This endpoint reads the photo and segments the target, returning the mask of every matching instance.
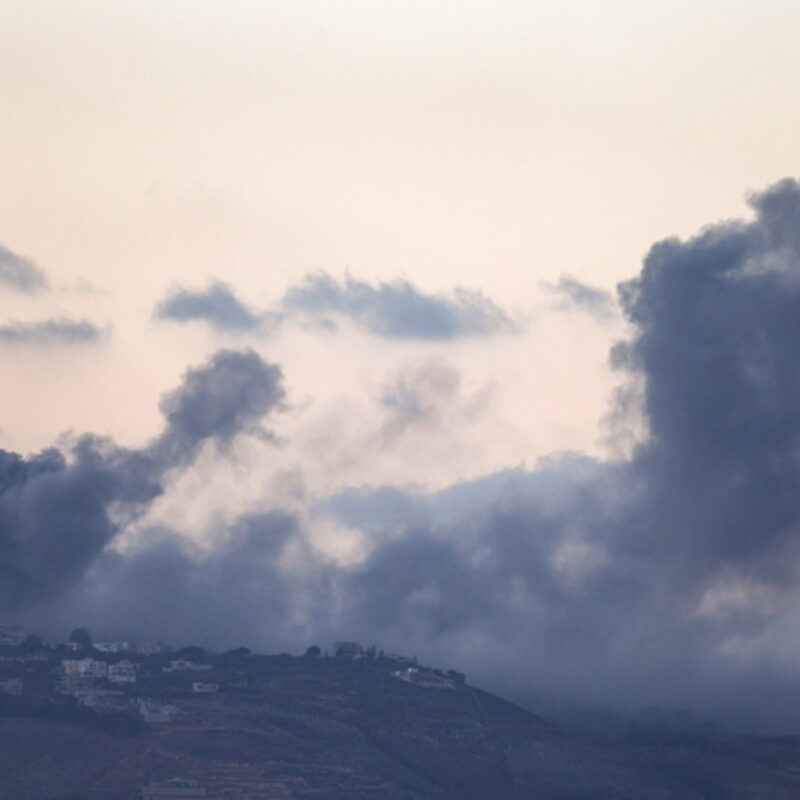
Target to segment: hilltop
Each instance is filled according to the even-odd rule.
[[[637,739],[607,740],[569,732],[506,701],[469,685],[461,674],[415,665],[405,658],[351,650],[326,658],[314,647],[302,656],[252,654],[244,648],[219,655],[189,647],[177,652],[102,652],[87,644],[75,650],[41,645],[32,650],[29,642],[3,646],[0,664],[6,693],[0,694],[0,796],[17,800],[119,800],[140,797],[379,799],[543,798],[548,800],[750,798],[795,798],[800,796],[800,740],[719,736],[706,731],[639,731]],[[66,663],[82,662],[103,676],[70,678]],[[184,779],[184,793],[169,794],[169,778]],[[109,667],[122,664],[123,682],[109,680]]]

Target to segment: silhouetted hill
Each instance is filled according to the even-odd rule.
[[[178,710],[170,722],[136,726],[113,733],[80,721],[23,717],[10,708],[0,720],[0,794],[13,800],[135,799],[142,787],[178,776],[198,783],[210,798],[293,798],[313,800],[524,798],[548,800],[699,800],[703,798],[751,798],[785,800],[800,797],[800,738],[774,739],[633,731],[630,739],[614,741],[567,732],[533,714],[460,681],[458,677],[390,661],[241,655],[205,659],[212,667],[201,679],[219,684],[219,691],[193,692],[198,674],[162,671],[167,657],[143,662],[136,693],[154,704],[169,704]]]

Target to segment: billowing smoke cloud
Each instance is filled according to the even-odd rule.
[[[327,504],[342,521],[367,531],[371,541],[380,542],[350,576],[348,617],[370,631],[390,628],[407,641],[469,654],[492,681],[504,674],[520,697],[524,686],[601,703],[667,702],[699,705],[729,718],[761,715],[776,723],[800,688],[800,642],[796,634],[800,593],[800,384],[800,185],[788,180],[753,198],[754,221],[716,225],[688,241],[669,240],[653,246],[638,277],[620,287],[621,306],[635,329],[632,339],[614,348],[614,363],[642,381],[648,435],[629,461],[612,464],[570,459],[549,464],[498,491],[497,478],[428,498],[387,499],[382,492],[344,495]]]
[[[254,313],[236,297],[229,285],[219,281],[214,281],[205,290],[175,289],[162,301],[157,306],[154,313],[156,319],[181,322],[194,321],[204,321],[219,331],[255,331],[263,322],[263,318]]]
[[[252,350],[241,351],[223,350],[215,354],[206,365],[188,371],[181,386],[163,397],[160,407],[166,422],[165,430],[159,439],[151,446],[150,451],[160,463],[174,465],[183,463],[191,459],[202,444],[212,438],[224,446],[241,433],[268,436],[268,432],[259,426],[260,420],[271,410],[281,408],[285,395],[280,367],[265,362]]]
[[[0,287],[10,288],[16,291],[32,294],[46,290],[49,286],[49,282],[44,272],[30,260],[23,257],[0,245]]]
[[[480,336],[516,332],[518,325],[512,317],[482,293],[462,288],[456,289],[451,296],[425,294],[408,282],[402,280],[374,285],[348,277],[343,282],[325,274],[307,276],[303,284],[288,290],[282,306],[289,311],[299,311],[316,321],[332,325],[334,316],[346,317],[368,332],[384,338],[446,340],[469,336]]]
[[[302,537],[294,517],[279,513],[243,515],[210,553],[192,552],[169,530],[150,531],[147,547],[123,555],[110,549],[99,555],[88,577],[58,606],[56,624],[68,629],[72,619],[79,619],[93,630],[123,637],[133,634],[183,644],[246,646],[268,641],[275,650],[290,649],[317,632],[309,629],[302,613],[312,595],[314,608],[322,608],[327,597],[313,594],[326,586],[320,572],[289,573],[284,562]],[[314,563],[301,547],[300,553],[307,563]],[[53,624],[51,607],[45,624]]]
[[[712,226],[688,241],[669,240],[653,246],[638,277],[620,286],[621,305],[634,334],[612,351],[615,365],[641,387],[647,435],[627,460],[603,461],[577,455],[553,456],[531,470],[510,470],[434,493],[384,486],[350,489],[328,498],[314,498],[302,512],[247,512],[221,532],[212,549],[194,553],[165,531],[123,555],[106,551],[73,592],[62,593],[60,608],[97,625],[122,626],[125,608],[137,609],[131,634],[159,633],[181,641],[190,633],[209,645],[301,649],[314,641],[351,637],[466,670],[479,682],[533,705],[568,700],[632,710],[646,702],[688,706],[739,724],[796,727],[794,700],[800,690],[800,363],[800,184],[786,180],[752,199],[753,220]],[[168,422],[165,443],[137,455],[180,462],[205,435],[251,429],[259,415],[247,399],[230,429],[221,408],[248,391],[216,396],[217,382],[189,375],[184,388],[163,403]],[[361,532],[363,549],[348,559],[330,560],[313,547],[315,526],[332,523]],[[24,469],[6,492],[73,469],[50,454]],[[255,409],[279,406],[278,373],[256,369]],[[386,401],[410,416],[421,414],[419,391],[400,388]],[[147,614],[151,595],[167,599],[172,619]],[[195,389],[215,398],[196,419],[189,400]],[[15,532],[4,546],[12,564],[29,562],[19,557]],[[450,385],[446,370],[435,377],[446,396]],[[135,504],[142,491],[131,490],[127,502]]]
[[[320,328],[334,330],[339,319],[346,318],[367,333],[389,339],[444,340],[520,332],[520,322],[480,292],[458,287],[451,295],[433,295],[424,293],[407,281],[400,280],[375,286],[349,277],[342,282],[324,273],[307,276],[300,285],[290,288],[275,308],[256,313],[247,308],[226,284],[214,281],[206,290],[176,289],[157,305],[154,314],[156,319],[184,322],[200,319],[219,331],[272,333],[287,320],[298,317]]]
[[[119,529],[112,515],[111,504],[120,504],[116,512],[127,516],[156,496],[161,490],[157,474],[150,477],[135,455],[108,442],[88,436],[80,439],[68,455],[52,449],[27,458],[0,450],[0,601],[6,609],[16,610],[57,597],[82,577],[84,571]]]
[[[98,343],[103,339],[106,332],[88,320],[76,320],[68,318],[53,318],[36,322],[14,322],[0,325],[0,344],[19,346],[31,346],[44,347],[58,345],[89,345]]]
[[[644,381],[643,407],[650,433],[628,462],[552,462],[497,494],[497,483],[472,485],[469,499],[462,490],[403,504],[380,493],[341,497],[329,505],[343,522],[366,529],[372,541],[381,542],[349,577],[356,587],[344,594],[354,603],[346,615],[369,630],[392,628],[407,641],[474,654],[489,676],[516,674],[517,693],[527,680],[543,692],[617,703],[654,702],[693,703],[727,716],[765,714],[775,722],[800,687],[797,601],[800,597],[800,361],[800,185],[786,180],[753,199],[754,221],[713,226],[689,241],[668,240],[652,247],[639,277],[619,287],[623,310],[636,330],[631,340],[614,348],[614,363]]]
[[[576,308],[585,311],[599,322],[608,322],[614,319],[617,313],[617,307],[613,297],[610,293],[602,289],[588,285],[568,275],[562,275],[556,283],[552,284],[544,283],[544,287],[559,300],[558,307],[564,309]]]
[[[186,464],[203,444],[213,440],[225,446],[237,435],[256,432],[260,418],[279,407],[283,397],[281,371],[252,352],[220,351],[204,366],[187,372],[182,386],[163,398],[162,407],[166,422],[164,432],[144,449],[132,450],[116,446],[112,441],[87,435],[77,439],[67,453],[52,449],[27,457],[0,450],[0,605],[6,610],[18,611],[43,605],[75,586],[124,526],[140,516],[152,501],[164,491],[167,471]]]

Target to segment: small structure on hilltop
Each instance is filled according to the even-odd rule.
[[[145,722],[153,724],[165,724],[170,722],[178,715],[179,710],[176,706],[168,705],[162,705],[150,700],[140,699],[138,701],[139,712]]]
[[[93,647],[97,650],[106,653],[115,653],[130,652],[134,649],[130,642],[94,642]]]
[[[409,667],[404,669],[391,672],[392,676],[401,680],[423,688],[454,689],[453,681],[435,671],[413,667]]]
[[[364,655],[364,649],[358,642],[335,642],[333,646],[333,650],[335,658],[340,658],[354,660],[362,658]]]
[[[108,680],[113,683],[122,684],[135,684],[137,679],[134,664],[128,659],[108,665]]]
[[[106,662],[89,658],[82,659],[66,659],[61,662],[63,671],[65,675],[80,675],[86,677],[103,678],[107,677],[108,669]]]

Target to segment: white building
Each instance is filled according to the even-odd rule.
[[[127,659],[110,665],[108,667],[107,677],[110,682],[121,684],[132,684],[136,683],[136,678],[135,665]]]
[[[133,646],[128,642],[95,642],[93,645],[95,649],[101,652],[112,653],[116,653],[129,652],[133,650]]]
[[[425,688],[453,689],[454,685],[451,680],[434,672],[427,670],[423,670],[413,667],[408,667],[404,669],[395,671],[390,674],[394,677],[417,686]]]
[[[106,678],[108,671],[107,665],[104,661],[100,661],[86,657],[85,659],[66,659],[61,661],[64,675],[77,675],[85,677],[100,678]]]
[[[162,724],[171,722],[179,713],[179,709],[171,705],[161,705],[150,700],[140,699],[138,703],[140,713],[145,722],[155,724]]]

